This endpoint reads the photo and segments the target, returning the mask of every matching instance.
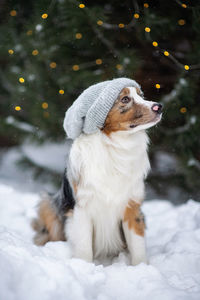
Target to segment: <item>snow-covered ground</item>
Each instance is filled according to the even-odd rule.
[[[92,300],[96,299],[101,300],[131,300],[136,299],[169,300],[174,299],[189,300],[200,299],[200,204],[191,200],[185,204],[176,207],[166,201],[156,200],[145,203],[143,209],[146,216],[147,226],[147,248],[150,265],[142,264],[134,267],[129,265],[129,258],[126,253],[122,253],[116,258],[102,262],[89,263],[76,259],[72,259],[68,242],[51,242],[42,247],[35,246],[32,242],[33,232],[30,226],[30,219],[35,216],[36,211],[35,207],[38,201],[38,195],[29,193],[22,193],[7,185],[0,183],[0,300],[56,300]]]
[[[11,185],[16,188],[28,192],[41,191],[56,192],[57,188],[53,183],[52,177],[47,175],[54,174],[58,179],[61,179],[66,163],[66,158],[69,147],[67,141],[57,142],[53,142],[47,141],[43,144],[38,144],[28,139],[24,143],[18,146],[7,148],[9,149],[0,149],[0,182]],[[185,190],[176,184],[174,185],[172,181],[165,184],[161,181],[159,184],[159,191],[149,184],[146,184],[146,198],[149,199],[156,198],[169,199],[174,203],[179,204],[187,200],[187,196]],[[152,166],[152,170],[149,176],[152,174],[158,178],[165,176],[172,176],[175,174],[181,173],[180,166],[176,157],[171,152],[170,154],[162,151],[157,151],[155,154],[154,163]],[[47,171],[39,176],[35,176],[35,168],[25,168],[24,165],[19,166],[19,160],[27,159],[32,164]],[[189,198],[193,196],[190,195]]]
[[[33,169],[29,168],[20,167],[18,163],[21,159],[26,158],[31,162],[37,166],[43,168],[47,170],[52,171],[60,177],[64,171],[65,165],[65,158],[67,154],[68,148],[66,142],[60,143],[47,142],[41,145],[28,141],[19,146],[9,148],[9,149],[0,152],[0,182],[5,184],[9,184],[23,191],[33,191],[37,190],[39,191],[46,190],[51,192],[55,192],[55,188],[49,180],[44,180],[44,178],[39,177],[39,179],[35,178]]]

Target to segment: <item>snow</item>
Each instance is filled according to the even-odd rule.
[[[26,191],[43,190],[47,190],[51,192],[55,191],[55,188],[50,181],[44,180],[47,178],[34,178],[34,170],[27,168],[19,168],[19,161],[26,158],[38,167],[41,167],[49,171],[59,175],[59,178],[61,178],[61,174],[63,174],[66,162],[66,158],[69,147],[67,142],[62,142],[58,143],[52,142],[47,142],[41,145],[31,142],[27,139],[22,145],[9,148],[4,151],[0,151],[0,181],[5,184],[10,184],[17,188],[22,188],[23,192]]]
[[[8,116],[6,119],[6,123],[15,127],[16,128],[23,130],[23,131],[32,132],[36,131],[36,128],[33,126],[29,124],[24,122],[20,122],[12,116]]]
[[[129,256],[125,253],[121,253],[118,257],[102,262],[88,263],[78,259],[71,258],[70,245],[66,242],[49,242],[43,247],[37,247],[32,242],[33,232],[30,226],[30,221],[36,214],[36,206],[39,200],[39,196],[32,193],[23,193],[5,184],[0,184],[0,268],[1,272],[0,281],[0,300],[34,300],[38,299],[49,300],[53,299],[66,300],[106,300],[110,299],[117,300],[149,299],[149,295],[153,300],[200,299],[200,204],[191,200],[185,204],[175,207],[167,201],[157,200],[146,202],[143,209],[146,216],[147,228],[147,248],[149,260],[149,265],[143,264],[134,267],[129,265]]]
[[[53,193],[57,191],[58,187],[52,179],[57,177],[60,181],[66,165],[66,159],[70,146],[70,141],[63,141],[57,142],[47,141],[43,144],[39,144],[28,139],[26,139],[21,145],[0,150],[0,182],[10,185],[22,190],[22,192],[26,191],[36,191],[40,192],[45,190]],[[154,198],[170,199],[174,203],[179,204],[185,202],[188,198],[184,188],[171,181],[167,183],[163,180],[159,182],[157,190],[153,184],[146,184],[146,197],[148,200]],[[150,179],[153,174],[153,178],[162,176],[161,178],[172,176],[176,174],[182,173],[181,165],[179,163],[177,157],[173,154],[162,151],[156,151],[154,155],[154,161],[152,164],[152,170],[149,177]],[[26,167],[22,164],[19,163],[25,159],[36,168]],[[21,122],[17,125],[21,126],[24,130],[28,130],[28,125]],[[38,128],[33,128],[34,134],[40,135],[44,134],[36,129]],[[188,161],[188,165],[194,165],[199,168],[198,164],[194,161]],[[44,172],[37,176],[37,171],[40,167]],[[9,122],[15,122],[12,117],[8,117]]]
[[[59,174],[59,173],[62,174],[65,166],[65,159],[67,150],[67,146],[66,143],[62,143],[58,144],[58,143],[49,142],[41,145],[31,143],[24,143],[22,146],[22,150],[23,154],[37,165],[51,170]]]

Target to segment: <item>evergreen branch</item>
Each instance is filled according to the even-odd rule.
[[[13,93],[15,92],[15,88],[6,77],[5,73],[1,70],[0,71],[0,75],[1,85],[8,93],[13,92]]]
[[[48,9],[48,13],[49,13],[53,10],[55,5],[57,1],[56,0],[52,0],[50,4]]]
[[[101,41],[109,50],[112,54],[113,53],[115,57],[119,57],[119,52],[114,48],[112,44],[109,40],[105,38],[101,31],[96,28],[95,28],[91,23],[93,31],[95,32],[97,36]]]
[[[200,64],[195,64],[197,65],[192,65],[191,64],[190,69],[195,70],[196,70],[200,69]]]
[[[178,67],[182,69],[183,67],[184,69],[184,65],[181,63],[170,53],[169,56],[167,56],[170,60],[171,58],[171,62],[172,60]],[[161,51],[163,55],[164,50],[165,51],[167,50],[160,49],[160,53]]]
[[[84,11],[87,14],[88,18],[88,19],[92,29],[97,36],[98,38],[108,49],[115,57],[119,57],[119,53],[114,47],[110,41],[106,38],[104,36],[100,30],[95,27],[92,21],[94,18],[96,21],[96,16],[92,15],[92,12],[86,7],[85,6]],[[78,2],[76,1],[74,2],[76,3]],[[75,1],[71,1],[73,2]]]
[[[92,18],[91,19],[91,14],[90,10],[89,10],[86,8],[85,7],[85,11],[90,19],[89,20],[90,24],[92,29],[97,36],[98,38],[108,49],[115,57],[119,57],[119,53],[114,47],[111,42],[112,41],[110,41],[106,38],[105,37],[101,31],[95,26],[94,26],[93,22],[90,21]],[[96,20],[96,17],[95,18]]]
[[[102,27],[109,30],[119,30],[119,26],[116,24],[104,23],[100,26]],[[129,22],[131,23],[125,24],[124,25],[123,29],[129,29],[135,26],[136,22],[136,21],[137,20],[133,19]]]
[[[181,2],[182,1],[176,0],[175,1],[176,3],[180,5],[180,6],[185,8],[190,9],[193,7],[189,6],[188,6],[189,5]],[[182,5],[188,5],[185,7]]]
[[[185,65],[180,62],[170,53],[167,57],[172,61],[181,69],[185,69]],[[200,64],[195,64],[197,65],[189,65],[189,69],[192,70],[196,70],[200,69]],[[160,53],[161,52],[163,53],[165,50],[160,49]]]
[[[119,26],[116,24],[104,23],[100,26],[102,27],[109,30],[119,30]],[[132,18],[130,22],[129,23],[124,25],[124,29],[129,29],[135,26],[136,22],[136,20]],[[137,1],[135,1],[133,0],[133,4],[135,11],[135,12],[139,12],[139,7]]]

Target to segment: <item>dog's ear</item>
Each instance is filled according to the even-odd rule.
[[[144,97],[144,94],[142,90],[141,91],[141,87],[137,87],[136,90],[138,95],[142,97]]]

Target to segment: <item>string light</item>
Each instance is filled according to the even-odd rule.
[[[158,46],[158,43],[155,41],[153,41],[152,44],[155,48],[156,47]]]
[[[185,25],[186,21],[184,19],[180,19],[179,21],[178,19],[178,24],[181,26]]]
[[[48,103],[47,102],[43,102],[42,104],[42,108],[45,109],[49,108],[48,107]]]
[[[148,32],[152,31],[151,30],[149,27],[145,27],[145,31]]]
[[[164,51],[163,53],[165,56],[169,56],[169,52],[168,51]]]
[[[41,15],[42,19],[47,19],[48,18],[48,14],[46,13],[45,13]]]
[[[186,107],[182,107],[180,110],[181,113],[186,113],[187,112],[187,108]]]
[[[134,16],[135,19],[139,19],[139,17],[140,17],[138,13],[135,13]]]
[[[20,83],[24,83],[25,81],[26,80],[22,77],[20,77],[19,80]]]
[[[155,84],[156,89],[160,89],[160,84],[156,83],[158,84]]]
[[[82,34],[80,33],[76,33],[75,37],[77,38],[75,39],[81,39],[82,38]]]
[[[15,106],[15,110],[18,111],[22,110],[21,109],[21,107],[19,106]]]
[[[79,65],[73,65],[72,69],[74,70],[72,71],[78,71],[79,69]]]
[[[36,49],[35,48],[32,52],[32,55],[35,56],[39,54],[39,51]]]
[[[181,20],[178,20],[178,24],[181,26],[185,25],[186,23],[187,22],[183,19],[179,19]],[[141,16],[137,13],[134,13],[133,16],[135,19],[139,19],[140,17]],[[166,50],[162,52],[166,57],[170,56],[170,53]],[[144,31],[148,33],[151,32],[151,28],[149,27],[145,27]],[[155,47],[159,47],[158,42],[154,41],[152,41],[152,45]],[[116,69],[120,70],[124,67],[122,65],[118,64],[116,65]],[[79,66],[77,65],[75,65],[71,68],[75,71],[79,70]],[[99,20],[96,22],[98,23],[96,24],[100,26],[103,25],[103,21]],[[120,23],[118,25],[119,28],[124,28],[126,24]],[[189,70],[190,69],[189,65],[185,65],[183,66],[185,70]],[[156,89],[160,89],[161,88],[160,84],[156,83],[155,86]],[[102,63],[102,60],[100,59],[96,60],[96,64],[100,64]],[[180,66],[181,65],[174,57],[174,62]],[[147,8],[149,7],[149,5],[148,3],[144,3],[144,7]],[[183,3],[183,4],[180,5],[184,8],[187,8],[187,5]],[[84,8],[85,6],[84,4],[80,4],[79,7]],[[101,63],[99,63],[97,62],[98,60],[101,62]],[[172,54],[171,57],[173,58]]]
[[[102,63],[102,59],[96,59],[96,63],[97,65],[101,65]]]
[[[32,35],[33,31],[32,30],[28,30],[26,34],[29,36]]]
[[[56,68],[57,65],[56,62],[51,62],[49,66],[51,66],[49,67],[53,69]]]
[[[10,55],[14,54],[14,50],[10,49],[9,48],[8,52]]]
[[[178,24],[181,26],[185,25],[186,21],[184,19],[180,19],[179,21],[178,19]],[[13,17],[17,15],[17,11],[15,10],[11,10],[9,14]],[[48,108],[48,103],[43,101],[42,106],[43,110]],[[72,69],[77,72],[80,68],[79,65],[73,65]],[[32,55],[35,56],[39,54],[39,52],[36,48],[32,51]],[[57,64],[55,62],[51,62],[50,65],[51,69],[56,68]],[[76,33],[75,37],[77,38],[75,39],[79,39],[83,38],[81,33]],[[42,20],[43,19],[47,19],[49,14],[45,13],[41,15]],[[102,63],[102,59],[96,59],[96,63],[97,65],[101,65]],[[120,64],[116,64],[116,69],[120,70],[124,67]],[[187,111],[186,107],[182,107],[180,110],[181,113],[185,113]],[[102,20],[98,20],[96,24],[100,26],[104,24]],[[140,15],[136,13],[132,16],[136,19],[139,19]],[[33,31],[32,30],[28,30],[26,34],[29,36],[32,35]],[[148,27],[145,27],[145,32],[150,32],[152,28]],[[18,106],[14,106],[16,111],[20,111],[22,107]],[[123,28],[126,26],[122,23],[119,23],[118,26],[119,28]],[[155,41],[153,41],[152,44],[154,47],[158,47],[158,43]],[[10,55],[14,54],[14,50],[10,49],[9,48],[8,52]],[[165,56],[169,56],[171,54],[167,51],[162,52]],[[20,77],[19,80],[20,83],[24,83],[25,79],[22,77]],[[186,70],[190,69],[189,65],[184,65],[184,69]],[[156,89],[160,89],[160,84],[156,83],[155,86]],[[64,90],[60,89],[58,93],[62,95],[64,94]],[[144,3],[144,8],[148,8],[149,7],[149,3]],[[49,117],[49,113],[48,112],[44,112],[44,117]],[[85,8],[85,4],[79,4],[79,8]],[[187,8],[186,4],[182,3],[181,5],[183,8]]]
[[[17,11],[15,10],[11,10],[10,13],[11,16],[13,17],[17,15]]]
[[[99,26],[103,25],[103,21],[102,20],[98,20],[97,23]]]
[[[124,67],[120,64],[117,64],[116,67],[119,71],[120,70]]]

